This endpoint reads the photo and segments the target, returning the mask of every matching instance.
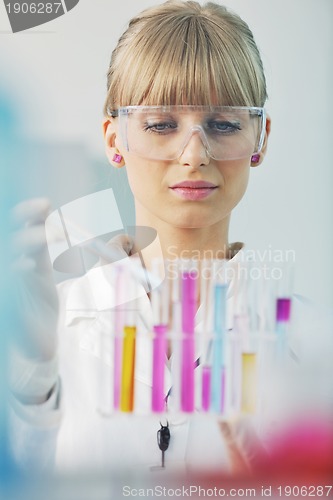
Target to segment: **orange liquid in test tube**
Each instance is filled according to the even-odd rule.
[[[253,414],[256,410],[257,388],[257,360],[256,353],[242,353],[242,384],[241,407],[241,411],[244,413],[249,413]]]
[[[122,368],[121,397],[120,404],[121,411],[126,412],[132,412],[134,408],[134,380],[135,360],[136,338],[136,326],[126,326],[124,329],[123,352],[122,361],[123,359]]]

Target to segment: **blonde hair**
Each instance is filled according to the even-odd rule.
[[[124,32],[112,54],[107,81],[108,93],[104,109],[106,115],[121,106],[134,105],[210,105],[263,106],[267,97],[265,78],[260,54],[248,25],[237,15],[229,11],[223,6],[210,2],[202,6],[194,1],[170,0],[160,5],[147,9],[130,21],[128,29]]]

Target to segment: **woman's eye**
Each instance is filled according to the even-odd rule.
[[[144,126],[144,131],[160,133],[160,134],[164,133],[167,133],[176,129],[177,127],[177,123],[175,122],[167,121],[169,122],[163,121],[165,122],[146,122]]]
[[[233,133],[239,130],[241,130],[241,126],[239,122],[233,122],[222,120],[211,120],[206,123],[206,127],[209,131],[228,134]]]

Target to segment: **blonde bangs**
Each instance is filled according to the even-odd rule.
[[[251,56],[251,48],[244,41],[241,33],[235,34],[235,26],[231,26],[229,21],[221,19],[221,15],[215,20],[213,15],[198,14],[198,7],[195,12],[184,11],[180,13],[178,9],[166,16],[164,11],[160,16],[152,16],[139,20],[126,44],[121,44],[111,63],[109,75],[109,89],[106,108],[116,109],[120,106],[135,105],[218,105],[249,106],[262,106],[266,98],[264,77],[261,77],[262,69]]]

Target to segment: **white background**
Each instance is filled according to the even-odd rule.
[[[269,97],[267,108],[272,118],[272,130],[267,157],[263,165],[252,171],[248,193],[234,215],[231,228],[231,240],[245,241],[247,246],[260,249],[294,250],[296,254],[296,276],[295,291],[325,304],[331,304],[333,296],[333,240],[332,236],[333,190],[332,90],[333,0],[224,0],[224,4],[232,8],[249,23],[261,52],[267,76]],[[159,3],[155,0],[80,0],[79,4],[67,14],[47,24],[25,32],[12,35],[3,3],[0,3],[0,75],[2,86],[10,91],[17,104],[24,134],[38,140],[82,144],[90,157],[105,163],[101,130],[102,109],[106,87],[106,74],[111,51],[130,18],[145,7]],[[51,196],[56,206],[59,200],[55,191]],[[78,161],[85,156],[82,152],[74,156]]]

